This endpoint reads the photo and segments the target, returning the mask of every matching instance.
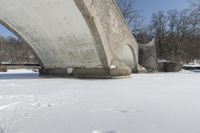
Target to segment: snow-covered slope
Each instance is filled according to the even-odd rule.
[[[0,73],[0,133],[196,133],[200,132],[200,82],[199,84],[200,75],[195,73],[155,74],[148,74],[133,75],[132,78],[109,80],[86,80],[76,79],[54,78],[46,78],[38,77],[37,73],[24,71],[19,73],[15,71],[5,73]]]

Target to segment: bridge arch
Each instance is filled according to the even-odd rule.
[[[19,38],[17,39],[20,39],[20,41],[26,42],[24,43],[26,46],[31,52],[34,56],[38,62],[41,68],[42,66],[43,68],[43,64],[40,58],[36,53],[32,47],[31,48],[31,44],[30,46],[28,42],[23,36],[24,35],[22,35],[13,28],[12,26],[0,19],[0,24],[2,25],[10,31],[15,35]]]
[[[128,28],[113,0],[102,0],[100,1],[86,0],[19,0],[15,1],[11,0],[0,0],[0,19],[3,25],[12,31],[21,39],[27,42],[35,55],[39,60],[43,67],[42,74],[59,75],[64,75],[68,74],[68,70],[74,70],[70,73],[74,75],[86,75],[101,76],[103,75],[112,76],[110,70],[113,62],[118,56],[122,49],[127,43],[131,45],[133,52],[137,54],[137,50],[138,48],[137,43]],[[120,68],[116,68],[115,75],[121,76],[121,72],[118,73],[118,69],[121,70]],[[137,67],[137,60],[135,63],[135,67]],[[131,73],[126,73],[127,75]]]
[[[123,62],[127,65],[132,69],[132,72],[137,72],[138,71],[137,68],[137,63],[136,56],[134,50],[130,45],[126,45],[123,49],[120,56],[122,61]]]

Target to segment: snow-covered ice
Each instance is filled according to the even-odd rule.
[[[10,71],[7,73],[0,73],[0,133],[200,133],[200,74],[189,72],[161,74],[138,74],[134,75],[130,78],[121,79],[103,80],[65,79],[67,78],[49,78],[39,77],[38,74],[30,71],[21,70],[19,71]]]

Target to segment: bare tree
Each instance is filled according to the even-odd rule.
[[[199,32],[200,18],[200,13],[196,10],[192,9],[194,10],[191,10],[190,15],[189,22],[190,20],[191,28],[192,35],[191,39],[194,39],[197,34],[198,36]]]
[[[194,36],[199,36],[200,32],[200,0],[194,0],[196,1],[192,1],[189,9],[190,11],[190,20],[191,28],[192,38],[190,39],[194,39],[196,37]]]
[[[142,24],[141,26],[142,20],[142,16],[141,18],[139,11],[135,8],[134,1],[136,0],[116,0],[116,2],[118,5],[119,9],[120,9],[122,14],[130,28],[134,34],[137,34],[139,30],[140,31],[142,28]]]
[[[192,0],[190,3],[192,8],[194,8],[198,10],[199,12],[200,10],[200,0]]]
[[[159,11],[159,12],[153,14],[152,17],[151,22],[149,26],[150,29],[152,33],[156,38],[156,44],[157,52],[158,56],[161,56],[162,54],[162,52],[164,48],[164,43],[166,35],[167,27],[167,17],[166,17],[164,12],[163,11]]]
[[[183,40],[185,36],[189,34],[190,20],[190,14],[188,9],[185,9],[181,11],[180,10],[179,17],[177,24],[177,35],[179,38],[181,42]]]
[[[159,12],[153,14],[152,17],[151,21],[150,28],[155,37],[157,38],[158,42],[158,43],[162,43],[162,40],[164,40],[166,35],[167,21],[167,17],[166,17],[164,12],[163,11],[159,11]]]
[[[167,14],[168,14],[167,19],[168,17],[168,21],[169,33],[168,33],[171,38],[174,38],[175,37],[176,25],[178,21],[178,10],[174,9],[175,10],[169,10]]]
[[[37,61],[36,59],[30,50],[27,48],[25,43],[14,37],[7,37],[9,38],[0,37],[0,65],[2,62],[13,63],[36,63],[37,65]]]

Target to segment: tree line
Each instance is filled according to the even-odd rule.
[[[140,12],[136,9],[134,4],[134,0],[116,0],[117,3],[126,21],[139,43],[148,43],[152,38],[156,38],[156,45],[158,58],[176,62],[189,62],[195,59],[200,59],[200,0],[197,0],[190,3],[187,9],[180,10],[172,9],[166,12],[162,11],[159,11],[153,14],[152,15],[150,23],[147,25],[142,25],[141,17]]]
[[[30,50],[27,46],[26,43],[14,37],[9,37],[7,38],[0,36],[0,64],[6,63],[13,64],[20,64],[33,63],[37,63],[37,61],[36,59]]]

